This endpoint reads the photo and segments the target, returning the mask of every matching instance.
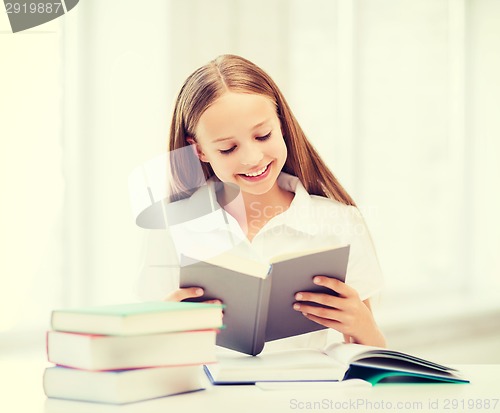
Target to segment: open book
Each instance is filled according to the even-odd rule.
[[[331,247],[323,250],[308,251],[297,254],[277,257],[270,263],[253,262],[227,253],[202,262],[183,257],[180,274],[180,287],[198,286],[204,288],[205,296],[195,300],[220,299],[225,304],[224,319],[225,328],[220,332],[217,338],[218,345],[252,355],[259,354],[263,349],[265,342],[327,328],[308,319],[291,307],[296,301],[294,297],[298,291],[307,291],[334,294],[333,290],[313,284],[313,277],[317,275],[329,276],[345,281],[349,252],[349,246],[335,248]]]
[[[273,352],[254,357],[243,355],[239,353],[226,351],[218,357],[218,363],[204,366],[205,371],[212,384],[251,384],[264,381],[338,381],[355,378],[365,380],[374,384],[382,382],[440,382],[469,383],[467,379],[463,378],[457,370],[401,352],[375,347],[356,344],[335,343],[322,350],[305,348]]]

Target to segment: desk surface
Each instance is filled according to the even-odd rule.
[[[500,365],[455,365],[470,380],[471,384],[384,384],[371,387],[354,387],[291,389],[265,390],[252,386],[208,386],[206,390],[121,406],[76,402],[46,398],[43,393],[42,382],[43,369],[49,365],[45,361],[14,359],[0,359],[0,381],[1,385],[0,412],[59,413],[126,413],[187,412],[197,411],[222,413],[265,412],[307,412],[316,411],[331,412],[335,411],[396,412],[408,411],[433,412],[500,412]]]

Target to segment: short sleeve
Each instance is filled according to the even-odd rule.
[[[140,299],[148,301],[163,300],[171,292],[178,288],[179,282],[179,265],[177,255],[171,238],[168,231],[159,229],[157,230],[149,230],[145,238],[142,264],[139,273],[137,285],[137,292]]]
[[[346,283],[356,289],[361,299],[364,300],[379,292],[383,286],[383,277],[379,262],[371,235],[364,219],[359,211],[356,207],[349,207],[348,222],[347,221],[348,236],[346,241],[350,244],[350,256],[347,270]]]

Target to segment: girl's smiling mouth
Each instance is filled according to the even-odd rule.
[[[255,181],[259,181],[266,178],[269,174],[271,167],[272,162],[271,162],[264,167],[251,173],[245,174],[239,174],[237,175],[248,181],[254,182]]]

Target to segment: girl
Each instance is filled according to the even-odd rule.
[[[170,154],[189,146],[199,159],[204,176],[209,182],[221,182],[238,187],[241,195],[236,202],[231,202],[227,190],[216,191],[215,197],[231,220],[233,235],[242,241],[238,246],[239,253],[251,255],[258,254],[265,259],[280,253],[305,250],[334,243],[351,246],[346,283],[317,274],[314,283],[327,287],[338,296],[304,292],[297,293],[294,309],[315,322],[342,333],[345,341],[385,347],[385,340],[373,317],[369,299],[381,287],[381,273],[371,240],[363,220],[354,202],[327,167],[306,137],[277,86],[264,71],[246,59],[232,55],[223,55],[195,71],[185,82],[176,101],[170,132]],[[193,195],[183,162],[173,162],[171,175],[175,177],[175,193]],[[199,288],[177,289],[166,298],[175,301],[202,296],[204,292]],[[327,329],[301,337],[301,345],[323,345],[327,339]],[[310,301],[324,306],[311,306]]]

